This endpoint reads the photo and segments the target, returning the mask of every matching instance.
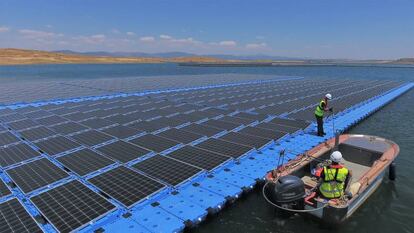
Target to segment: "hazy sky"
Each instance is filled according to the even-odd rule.
[[[80,51],[129,51],[156,52],[179,51],[201,54],[263,54],[296,57],[331,58],[385,58],[414,57],[414,0],[377,0],[373,1],[363,0],[305,0],[301,1],[287,0],[282,1],[272,0],[265,1],[257,0],[252,1],[246,0],[233,1],[227,0],[173,0],[163,1],[151,0],[145,1],[119,0],[0,0],[0,47],[12,47],[51,50],[69,49]]]

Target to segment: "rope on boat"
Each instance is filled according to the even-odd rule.
[[[262,192],[263,196],[267,202],[273,206],[286,211],[301,213],[305,213],[317,211],[322,209],[328,206],[329,204],[329,202],[328,202],[324,205],[320,207],[314,209],[302,210],[298,210],[286,208],[278,205],[274,203],[270,200],[268,198],[266,195],[265,190],[266,186],[270,183],[268,182],[266,182],[262,189]]]

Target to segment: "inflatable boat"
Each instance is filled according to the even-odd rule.
[[[263,194],[265,199],[274,207],[281,216],[288,216],[297,213],[307,216],[312,216],[328,224],[337,225],[343,222],[351,216],[369,197],[379,186],[383,180],[388,168],[389,170],[388,176],[393,181],[396,175],[395,160],[399,153],[399,146],[395,143],[389,140],[375,136],[363,135],[337,135],[337,136],[325,142],[298,156],[294,159],[283,165],[278,167],[266,174],[266,183],[263,188]],[[340,151],[343,156],[342,163],[352,174],[351,180],[347,183],[345,191],[341,197],[333,199],[328,199],[324,197],[318,191],[319,179],[315,173],[319,168],[329,165],[330,161],[329,159],[330,155],[333,151]]]

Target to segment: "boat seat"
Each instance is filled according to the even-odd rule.
[[[348,161],[345,161],[344,159],[343,163],[347,169],[351,171],[352,173],[352,179],[354,182],[358,182],[363,175],[372,167],[366,166]]]
[[[354,196],[357,194],[361,186],[362,185],[358,182],[353,182],[355,183],[352,183],[349,189],[349,190],[352,194]]]
[[[350,187],[349,190],[353,195],[356,195],[358,192],[361,186],[361,183],[359,182],[362,176],[371,169],[371,167],[362,165],[357,163],[349,162],[351,161],[345,161],[344,159],[343,163],[352,173],[352,182]]]

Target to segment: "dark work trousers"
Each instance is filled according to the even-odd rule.
[[[318,117],[320,116],[315,115],[317,122],[317,135],[320,136],[324,136],[323,121],[323,117]]]

